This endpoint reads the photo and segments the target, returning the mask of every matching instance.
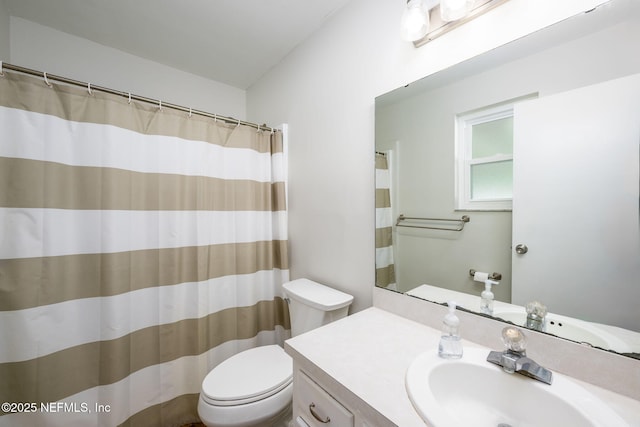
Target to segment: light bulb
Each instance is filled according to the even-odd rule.
[[[403,14],[401,22],[401,33],[404,40],[411,41],[415,41],[424,37],[428,32],[430,27],[429,16],[429,11],[425,6],[422,0],[410,0]]]
[[[440,6],[441,20],[448,22],[457,20],[465,16],[469,12],[470,12],[475,0],[442,0]]]

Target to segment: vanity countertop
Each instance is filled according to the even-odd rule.
[[[430,351],[436,352],[440,335],[440,331],[380,309],[373,307],[285,341],[285,351],[304,367],[315,367],[315,375],[326,377],[317,380],[329,380],[342,387],[362,403],[373,409],[392,425],[407,427],[424,427],[425,424],[414,409],[406,393],[404,378],[406,370],[414,359],[423,352]],[[640,427],[640,402],[581,381],[575,381],[606,402],[634,427]],[[463,347],[484,347],[463,339]]]

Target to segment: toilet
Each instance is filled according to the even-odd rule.
[[[279,345],[268,345],[250,349],[239,353],[225,360],[208,373],[203,381],[198,403],[198,413],[202,422],[209,427],[266,427],[287,425],[291,415],[293,370],[291,359]],[[353,300],[352,296],[307,279],[297,279],[283,284],[283,288],[289,308],[292,337],[347,316],[349,306]]]

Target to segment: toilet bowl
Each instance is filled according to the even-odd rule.
[[[198,404],[198,412],[203,423],[210,427],[227,427],[272,426],[290,407],[292,396],[292,359],[277,345],[270,345],[250,349],[237,354],[221,363],[206,376],[203,382]]]
[[[250,349],[239,353],[225,360],[207,374],[203,381],[198,403],[198,413],[202,422],[209,427],[267,427],[287,425],[291,413],[293,368],[291,359],[279,345],[268,345]],[[344,293],[306,279],[298,279],[282,285],[289,305],[292,335],[294,336],[346,316],[353,297]]]

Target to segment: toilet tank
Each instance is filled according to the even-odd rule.
[[[353,300],[353,296],[310,280],[302,278],[294,280],[283,284],[285,295],[288,299],[291,324],[291,335],[295,336],[347,316],[349,306]]]

